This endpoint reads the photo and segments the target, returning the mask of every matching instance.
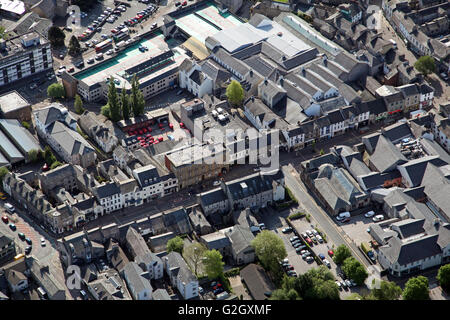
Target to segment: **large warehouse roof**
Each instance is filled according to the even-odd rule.
[[[1,130],[0,133],[0,148],[2,152],[7,158],[11,163],[15,163],[24,160],[23,156],[19,151],[7,137]]]
[[[12,119],[0,119],[0,126],[2,130],[6,133],[19,149],[26,153],[33,149],[37,150],[41,149],[39,145],[37,140],[20,124],[18,120]]]

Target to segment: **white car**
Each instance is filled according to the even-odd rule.
[[[331,268],[331,266],[330,262],[326,259],[323,260],[324,265],[325,265],[329,268]]]
[[[375,212],[374,211],[371,211],[367,212],[364,216],[367,218],[369,218],[375,215]]]
[[[213,182],[213,186],[220,186],[221,182],[217,180]]]
[[[317,235],[316,238],[319,243],[323,243],[323,238],[319,235]]]
[[[289,263],[289,261],[286,257],[282,262],[283,263]]]
[[[378,216],[373,217],[372,221],[374,222],[378,222],[383,220],[384,218],[384,216],[382,215],[376,215]]]
[[[112,55],[114,52],[114,50],[112,49],[109,50],[105,53],[108,55]]]
[[[314,229],[311,231],[313,235],[318,236],[319,234],[317,230]]]
[[[46,245],[45,239],[42,237],[41,236],[40,242],[42,247],[45,247]]]
[[[314,260],[314,258],[310,256],[309,256],[307,257],[306,257],[305,261],[309,263],[309,262],[313,262]]]

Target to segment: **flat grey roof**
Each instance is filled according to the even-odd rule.
[[[27,100],[26,100],[16,91],[12,91],[0,96],[0,108],[1,112],[6,113],[29,106],[30,105]]]

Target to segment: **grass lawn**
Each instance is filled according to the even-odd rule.
[[[286,3],[290,3],[290,1],[288,0],[273,0],[276,2]]]

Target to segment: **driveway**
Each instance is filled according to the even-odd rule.
[[[241,278],[238,274],[238,276],[236,276],[228,278],[230,282],[230,286],[232,287],[233,293],[235,295],[240,299],[240,298],[242,294],[242,300],[252,300],[252,299],[245,288],[241,280]]]

